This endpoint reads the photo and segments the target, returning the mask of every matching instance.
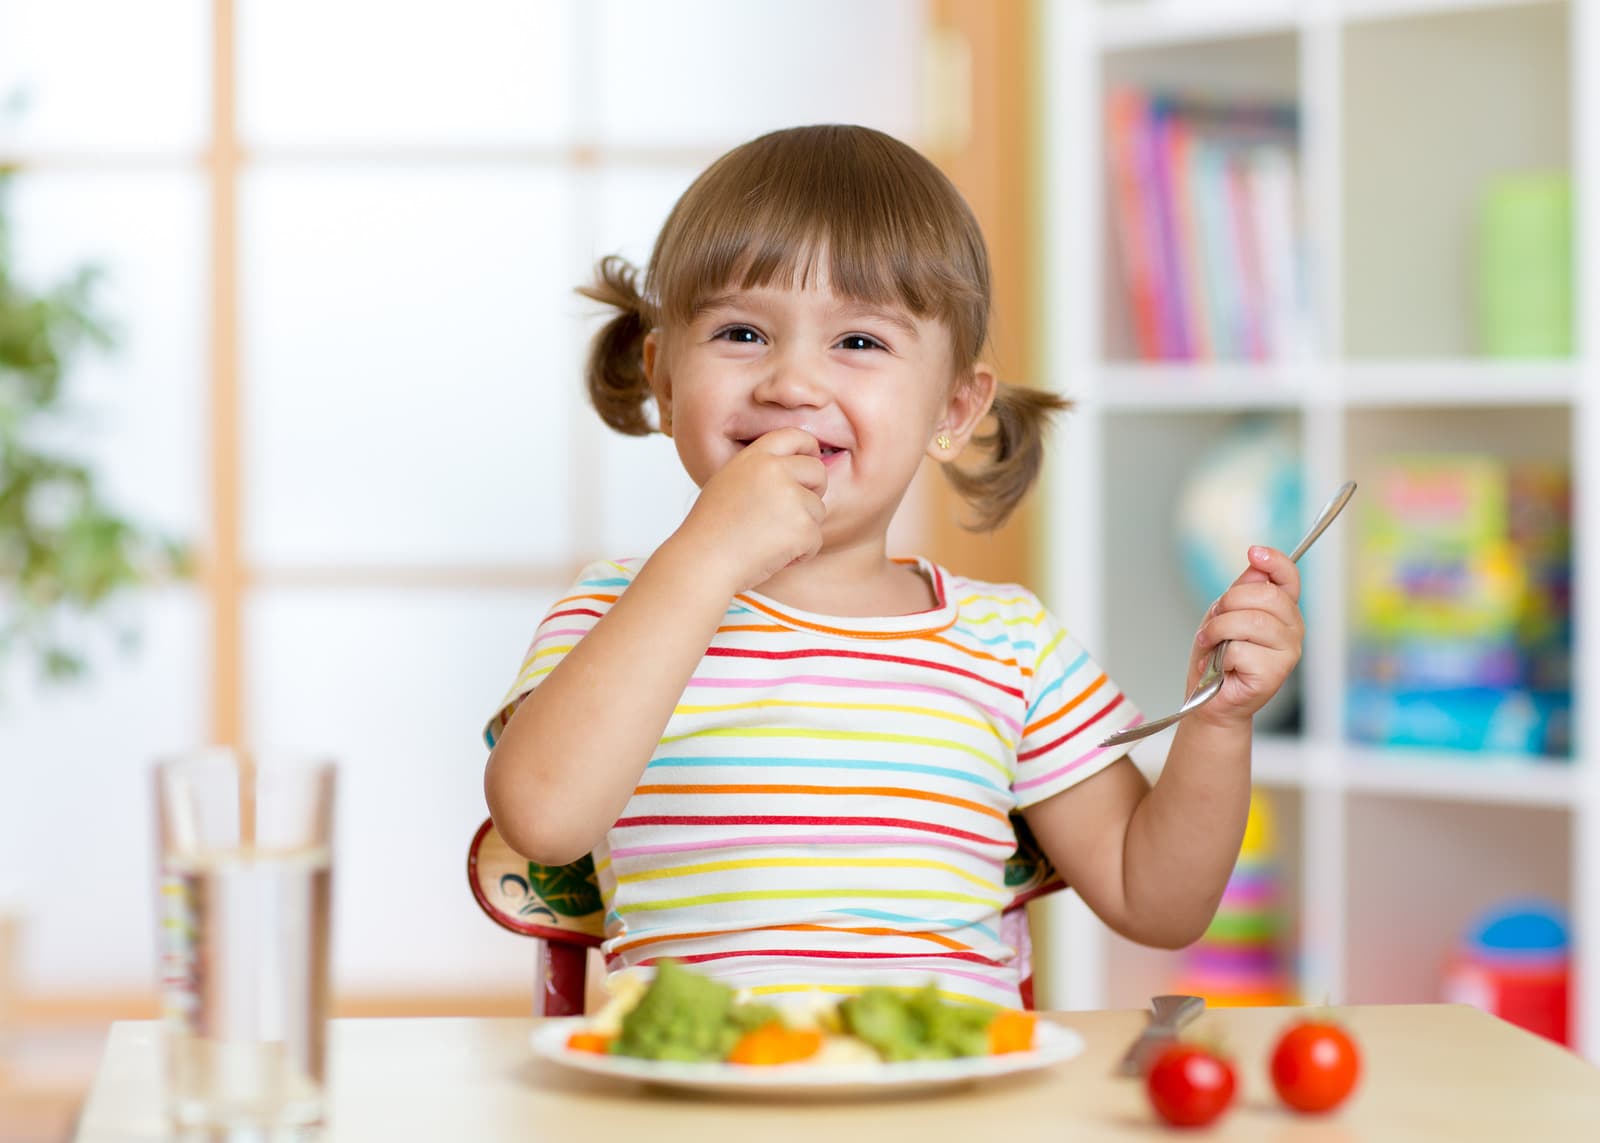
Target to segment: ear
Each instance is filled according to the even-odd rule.
[[[997,381],[994,371],[987,363],[977,362],[966,377],[958,379],[948,400],[944,414],[934,429],[934,434],[926,446],[926,454],[939,463],[950,463],[958,457],[989,411],[996,393]],[[948,438],[948,447],[940,447],[940,437]]]
[[[652,329],[645,337],[642,348],[642,361],[644,372],[657,406],[660,431],[667,437],[671,438],[671,380],[661,348],[660,329]]]

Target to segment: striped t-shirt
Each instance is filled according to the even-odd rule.
[[[607,919],[604,952],[611,972],[672,957],[766,998],[814,990],[848,994],[868,985],[923,986],[932,976],[950,997],[1015,1006],[1019,1000],[1016,952],[1000,934],[1000,915],[1011,900],[1003,865],[1017,844],[1008,814],[1065,790],[1121,756],[1097,743],[1140,719],[1134,707],[1032,593],[1020,587],[970,581],[918,559],[940,602],[932,611],[882,618],[837,618],[798,611],[755,592],[738,594],[688,684],[626,808],[593,853]],[[541,623],[513,687],[485,731],[491,747],[522,697],[539,684],[627,588],[643,560],[592,564]]]

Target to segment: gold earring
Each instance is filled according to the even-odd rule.
[[[940,450],[948,450],[951,446],[951,439],[947,434],[941,433],[936,438],[936,444]]]

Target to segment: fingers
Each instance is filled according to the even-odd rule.
[[[1298,567],[1282,551],[1264,546],[1252,546],[1247,553],[1248,568],[1234,581],[1235,585],[1248,583],[1271,582],[1284,589],[1292,599],[1298,600],[1300,593],[1300,579]]]
[[[1219,643],[1228,642],[1233,647],[1252,645],[1274,651],[1298,653],[1302,645],[1303,629],[1298,623],[1286,622],[1264,611],[1249,610],[1228,613],[1204,624],[1195,639],[1197,653],[1203,656],[1211,653]]]
[[[773,455],[808,455],[821,459],[821,447],[816,437],[803,429],[790,427],[774,430],[764,434],[752,442],[749,447],[767,452]]]
[[[784,469],[797,483],[811,491],[819,500],[812,513],[817,520],[821,520],[823,510],[820,501],[828,489],[826,467],[821,459],[821,447],[816,437],[801,428],[784,428],[767,433],[752,442],[749,449],[785,459]]]
[[[792,458],[786,461],[787,470],[795,481],[815,494],[820,508],[822,498],[826,492],[828,483],[826,467],[819,458],[801,456]]]
[[[1207,621],[1230,612],[1257,610],[1268,612],[1285,622],[1293,622],[1299,615],[1298,605],[1288,592],[1278,585],[1263,581],[1234,585],[1215,601],[1206,614]]]
[[[1303,632],[1303,622],[1297,603],[1300,591],[1300,578],[1296,565],[1280,550],[1253,545],[1248,554],[1250,565],[1207,611],[1196,639],[1197,647],[1210,647],[1223,640],[1264,641],[1270,646],[1297,646]]]

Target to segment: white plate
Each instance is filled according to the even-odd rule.
[[[725,1063],[696,1063],[652,1060],[569,1050],[565,1045],[570,1034],[585,1025],[583,1017],[545,1020],[532,1032],[531,1041],[536,1054],[559,1065],[604,1076],[724,1094],[805,1096],[886,1095],[956,1084],[1044,1068],[1076,1056],[1083,1050],[1084,1040],[1076,1031],[1041,1020],[1036,1024],[1035,1050],[963,1059],[866,1064],[749,1066]]]

